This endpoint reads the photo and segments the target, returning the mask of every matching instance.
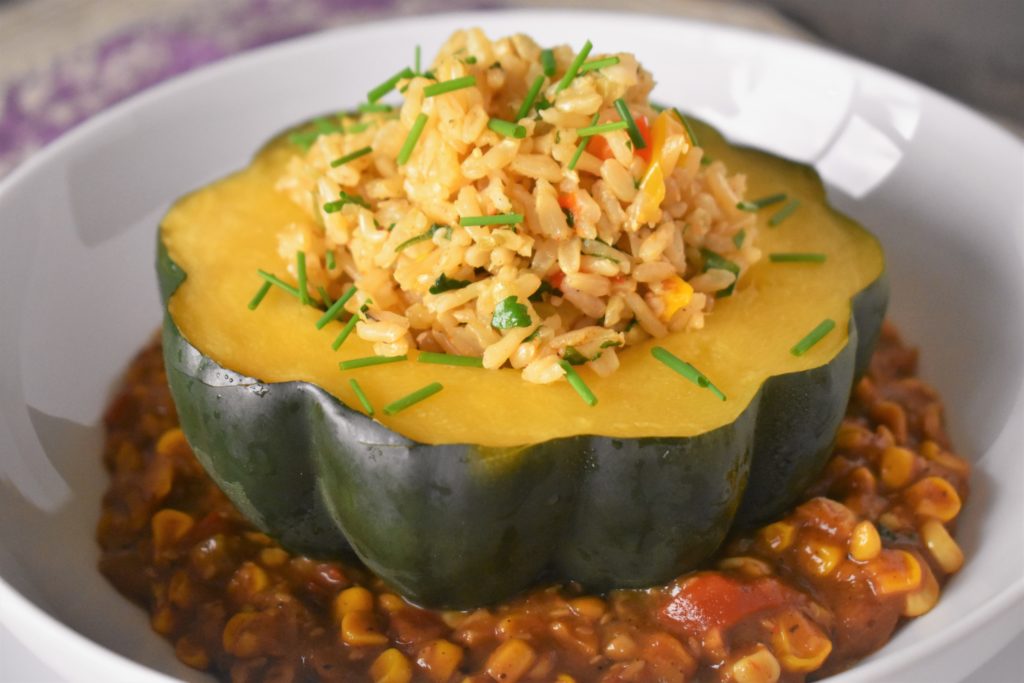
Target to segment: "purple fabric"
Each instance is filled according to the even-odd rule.
[[[392,13],[399,9],[398,0],[246,0],[230,3],[209,2],[191,5],[185,14],[170,20],[135,25],[103,40],[91,48],[59,58],[49,69],[17,79],[0,96],[0,178],[27,156],[78,123],[117,102],[163,80],[235,53],[352,20]]]

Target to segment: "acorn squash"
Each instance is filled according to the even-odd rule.
[[[720,299],[704,330],[674,334],[656,343],[697,367],[728,397],[724,401],[667,369],[652,356],[650,341],[624,351],[619,371],[606,379],[581,371],[600,402],[591,408],[565,383],[534,386],[514,372],[405,362],[340,372],[338,361],[372,354],[369,345],[353,336],[337,353],[329,350],[341,322],[319,330],[313,324],[321,313],[273,290],[255,312],[245,306],[258,284],[253,273],[273,258],[276,229],[296,217],[297,208],[272,190],[290,151],[279,139],[260,152],[248,168],[181,199],[162,221],[157,264],[166,310],[163,334],[168,377],[185,433],[202,463],[244,514],[287,547],[325,557],[351,551],[410,600],[432,606],[466,608],[500,600],[541,579],[574,580],[593,590],[654,585],[695,566],[714,551],[734,524],[762,523],[788,507],[823,466],[846,406],[852,383],[867,361],[884,316],[888,295],[882,249],[870,233],[829,207],[814,170],[764,153],[731,146],[709,127],[699,127],[705,151],[748,175],[750,197],[782,192],[801,201],[801,208],[779,226],[760,231],[764,252],[822,252],[828,260],[816,264],[758,262],[729,297]],[[397,415],[367,416],[346,380],[355,375],[376,407],[434,381],[443,381],[445,391]],[[792,346],[826,317],[838,325],[800,357],[789,352]]]

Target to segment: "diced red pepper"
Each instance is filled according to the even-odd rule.
[[[634,153],[649,164],[652,153],[650,127],[648,119],[644,116],[640,116],[634,120],[638,129],[646,144],[643,149],[635,149]],[[603,135],[595,135],[589,139],[586,149],[588,153],[602,160],[606,160],[613,157],[614,155],[607,141]]]
[[[565,273],[560,270],[558,270],[550,276],[549,275],[548,281],[552,287],[556,289],[560,289],[564,279]]]
[[[646,146],[642,149],[636,149],[634,153],[649,164],[651,159],[652,149],[651,138],[651,134],[649,122],[646,116],[640,116],[634,120]]]
[[[585,150],[590,154],[602,160],[606,160],[614,156],[610,147],[603,135],[594,135],[589,139]]]
[[[685,581],[660,612],[660,620],[668,628],[697,637],[711,628],[729,629],[747,617],[764,610],[789,604],[798,604],[802,602],[798,593],[775,578],[762,578],[750,581],[737,579],[718,573],[700,573]]]

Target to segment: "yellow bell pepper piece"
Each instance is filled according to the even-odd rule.
[[[669,322],[676,312],[685,307],[691,302],[694,291],[693,287],[687,282],[677,275],[662,282],[663,292],[662,297],[665,305],[660,317],[665,323]]]
[[[655,120],[651,128],[651,151],[650,162],[639,186],[640,198],[639,211],[637,217],[638,224],[649,223],[657,220],[660,210],[660,206],[666,196],[665,179],[674,169],[675,160],[673,160],[672,167],[668,167],[663,155],[665,143],[668,136],[670,123],[674,123],[668,110],[661,112]]]

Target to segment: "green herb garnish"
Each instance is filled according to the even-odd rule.
[[[625,129],[629,126],[626,121],[616,121],[598,125],[592,125],[587,127],[576,129],[579,136],[588,138],[593,136]]]
[[[568,345],[563,349],[562,356],[563,360],[574,366],[582,365],[589,361],[596,360],[601,357],[601,353],[596,354],[593,358],[588,358],[578,351],[575,347]]]
[[[562,292],[556,288],[547,280],[542,280],[539,288],[528,298],[532,302],[539,302],[543,300],[543,295],[547,293],[551,294],[553,296],[561,296]]]
[[[800,199],[792,199],[784,205],[781,209],[771,216],[768,222],[769,226],[776,227],[789,217],[794,212],[800,207]]]
[[[789,350],[793,356],[801,356],[817,343],[833,329],[836,325],[835,321],[829,318],[827,318],[820,323],[810,332]]]
[[[399,399],[385,406],[384,412],[389,415],[393,415],[439,392],[443,389],[443,385],[437,382],[434,382]]]
[[[769,255],[769,261],[776,263],[822,263],[826,261],[827,255],[823,253],[813,253],[809,252],[803,253],[799,253],[795,252],[789,253],[776,252]]]
[[[532,341],[537,338],[540,334],[542,327],[541,325],[538,325],[527,337],[523,339],[522,343],[527,343]]]
[[[408,239],[396,246],[394,251],[397,253],[415,244],[432,239],[436,232],[442,229],[446,231],[445,239],[451,239],[452,231],[452,227],[439,224],[433,224],[427,231]]]
[[[650,350],[653,356],[668,367],[682,376],[700,387],[709,389],[712,393],[722,401],[726,401],[726,396],[702,373],[690,364],[680,359],[663,347],[655,346]]]
[[[423,96],[427,98],[436,96],[467,88],[476,85],[476,77],[472,75],[462,77],[432,84],[423,88]]]
[[[406,67],[385,81],[368,92],[367,98],[370,103],[374,103],[395,88],[398,82],[403,79],[411,78],[415,75],[412,70]]]
[[[390,105],[382,103],[372,102],[374,103],[360,103],[357,107],[358,111],[364,113],[384,113],[392,111],[394,108]]]
[[[528,327],[532,324],[526,305],[518,302],[517,296],[512,295],[499,302],[496,307],[492,316],[491,324],[494,328],[501,329],[509,329],[521,327]]]
[[[555,58],[552,49],[545,49],[541,51],[540,59],[544,75],[550,78],[554,76],[557,66]]]
[[[689,121],[685,116],[681,114],[677,108],[672,108],[673,112],[683,125],[692,147],[700,147],[699,141]]]
[[[370,154],[373,151],[371,146],[366,146],[330,162],[330,166],[334,168],[338,167],[366,155]]]
[[[337,351],[342,345],[354,329],[361,316],[357,314],[353,314],[349,319],[339,334],[332,343],[332,350]]]
[[[600,69],[618,64],[621,60],[617,55],[604,58],[598,59],[587,62],[580,66],[579,73],[585,73],[591,71]]]
[[[326,289],[322,286],[318,284],[317,290],[321,298],[321,301],[325,307],[329,309],[333,304],[332,300]]]
[[[500,119],[491,118],[488,123],[488,128],[497,133],[506,137],[521,139],[525,137],[527,132],[524,126]]]
[[[341,370],[347,370],[405,361],[408,359],[407,355],[403,354],[398,356],[370,356],[342,361],[338,364]]]
[[[543,75],[538,75],[532,83],[527,93],[516,114],[515,120],[517,121],[525,117],[533,106],[542,87],[545,79]]]
[[[503,225],[508,225],[522,222],[524,218],[523,214],[513,213],[476,216],[466,216],[459,219],[460,226],[480,226]]]
[[[337,317],[345,305],[355,294],[357,290],[356,286],[352,285],[343,294],[338,300],[334,302],[324,314],[316,323],[316,328],[321,329]]]
[[[746,232],[743,228],[734,235],[732,239],[733,243],[737,249],[741,248],[745,240]]]
[[[482,358],[481,357],[421,351],[418,355],[417,361],[423,363],[483,368]]]
[[[462,289],[470,284],[470,280],[461,280],[449,278],[443,272],[435,281],[428,290],[430,294],[439,294],[448,291]]]
[[[335,269],[336,265],[336,258],[335,253],[332,249],[326,252],[325,259],[326,268],[329,270]]]
[[[567,361],[563,359],[558,362],[562,368],[570,385],[589,406],[594,406],[598,402],[596,397],[576,371],[574,367]]]
[[[366,411],[367,415],[372,416],[374,415],[374,410],[365,394],[355,378],[349,378],[349,383],[360,402]]]
[[[643,149],[647,146],[645,141],[623,98],[619,97],[614,103],[615,108],[623,122],[627,124],[627,132],[631,141],[636,149]]]
[[[573,228],[575,224],[575,219],[574,214],[569,208],[562,207],[562,211],[565,216],[568,227]]]
[[[255,310],[266,296],[272,286],[271,282],[265,280],[248,304],[248,308],[252,311]]]
[[[297,288],[285,282],[276,276],[263,270],[257,270],[259,276],[268,282],[287,292],[296,298],[300,298],[299,291]]]
[[[396,160],[399,165],[404,165],[409,159],[415,147],[427,121],[427,115],[421,112],[417,117],[408,135],[401,148]]]
[[[715,252],[702,248],[700,251],[704,258],[704,266],[703,271],[714,269],[720,269],[728,271],[732,273],[738,277],[740,273],[740,266],[734,262],[723,257]],[[733,292],[736,283],[734,281],[729,287],[718,292],[716,296],[720,298],[730,296]]]
[[[323,206],[323,211],[328,214],[338,212],[347,204],[355,204],[366,208],[370,208],[369,204],[363,197],[356,195],[351,195],[344,191],[341,191],[339,200],[326,203]]]
[[[589,136],[581,136],[575,152],[567,167],[570,170],[574,170],[589,140]],[[591,119],[590,127],[594,127],[598,120],[601,112],[596,112]]]
[[[779,193],[771,195],[752,200],[747,203],[754,205],[759,209],[777,203],[784,201],[788,196],[784,193]]]
[[[421,47],[418,43],[414,49],[414,70],[416,74],[420,73],[421,69]]]
[[[478,60],[476,56],[471,55],[466,57],[462,60],[465,64],[470,65],[475,65]]]
[[[588,56],[592,48],[591,40],[587,40],[579,53],[575,57],[563,77],[559,82],[556,88],[556,92],[560,92],[566,89],[571,82],[577,75],[580,68]]]
[[[622,342],[614,340],[607,340],[601,344],[599,348],[609,348],[622,346]]]

